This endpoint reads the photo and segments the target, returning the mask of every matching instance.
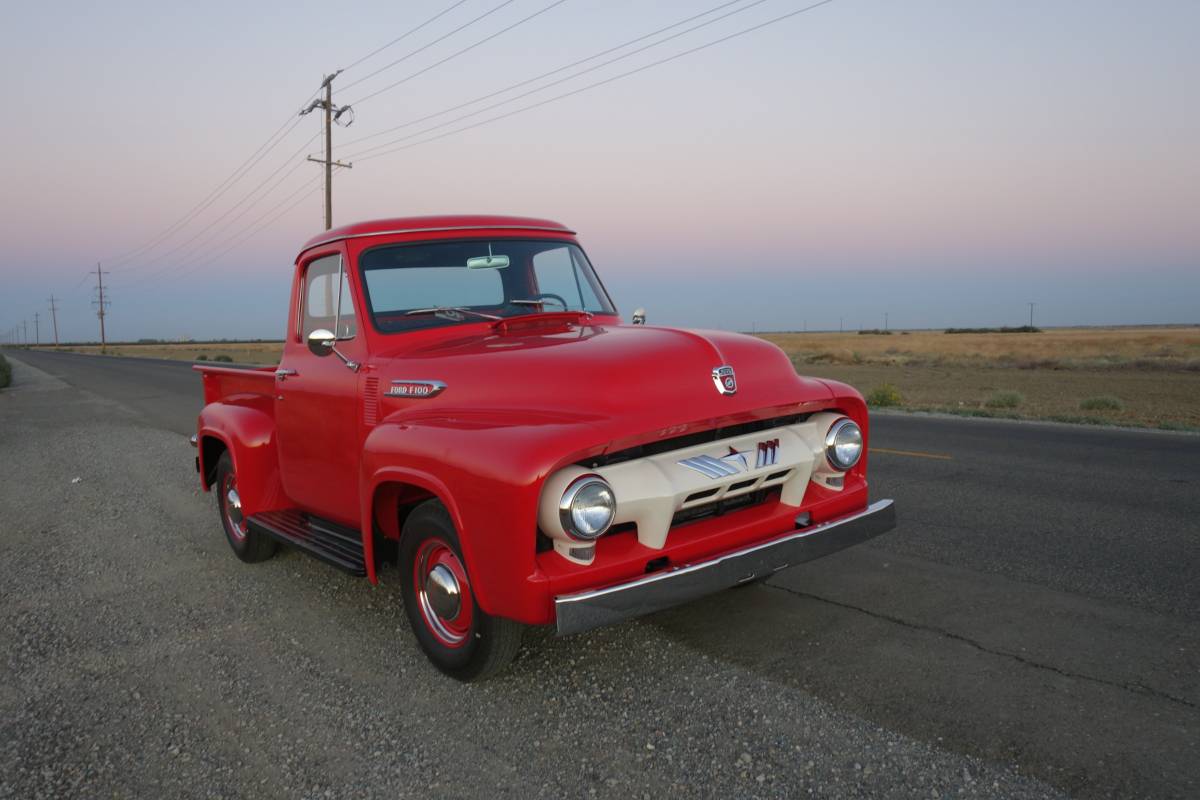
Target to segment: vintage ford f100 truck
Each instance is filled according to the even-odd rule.
[[[892,501],[867,502],[867,408],[858,392],[841,383],[798,376],[784,352],[759,338],[722,332],[685,330],[623,323],[572,231],[553,221],[499,216],[454,216],[379,220],[328,231],[305,244],[296,260],[283,355],[277,369],[200,366],[206,403],[197,421],[197,467],[204,490],[213,490],[228,543],[243,562],[263,561],[283,542],[375,583],[382,562],[398,564],[405,610],[421,648],[441,670],[461,680],[481,679],[503,668],[516,655],[523,625],[555,624],[559,633],[573,633],[653,611],[747,582],[858,543],[895,527]]]

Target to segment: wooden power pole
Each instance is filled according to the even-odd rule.
[[[98,300],[92,302],[97,306],[97,315],[99,319],[101,338],[101,352],[106,353],[106,340],[105,325],[106,307],[108,303],[105,298],[103,283],[103,275],[109,273],[101,271],[101,265],[97,263],[96,273],[97,277]]]
[[[314,99],[308,107],[300,112],[301,117],[321,107],[324,111],[325,158],[321,159],[308,156],[308,160],[324,165],[325,176],[325,230],[332,229],[332,188],[331,184],[333,167],[351,168],[352,164],[333,160],[332,149],[332,129],[333,123],[349,112],[351,115],[346,123],[347,127],[353,120],[351,106],[334,107],[332,96],[332,82],[340,74],[341,69],[323,78],[324,99]]]
[[[52,315],[52,321],[55,349],[59,348],[59,341],[57,328],[57,324],[55,298],[52,293],[49,299],[49,309]]]

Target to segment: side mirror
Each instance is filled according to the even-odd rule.
[[[632,315],[632,325],[646,325],[646,312],[644,308],[638,307],[640,308],[635,309]]]
[[[334,347],[336,339],[335,335],[330,331],[326,329],[318,329],[311,332],[307,339],[307,346],[311,353],[317,356],[322,357],[327,356],[334,352]]]

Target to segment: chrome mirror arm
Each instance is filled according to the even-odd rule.
[[[348,368],[353,372],[357,373],[362,365],[359,362],[349,359],[335,347],[331,345],[330,348],[331,352],[339,358],[344,364]]]

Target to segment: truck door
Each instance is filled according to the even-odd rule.
[[[352,361],[361,363],[366,355],[366,346],[358,334],[354,300],[342,253],[317,257],[302,267],[299,283],[299,313],[294,316],[276,377],[275,408],[281,481],[285,492],[296,506],[334,521],[356,527],[360,518],[358,485],[361,444],[358,438],[358,374],[336,355],[316,356],[307,348],[307,337],[313,330],[326,329],[337,334],[336,349]]]

